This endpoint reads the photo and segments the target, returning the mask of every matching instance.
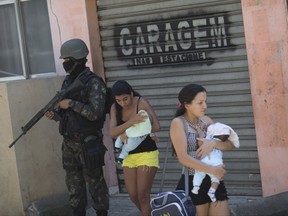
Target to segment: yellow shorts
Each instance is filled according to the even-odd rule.
[[[136,168],[140,166],[156,167],[159,168],[159,151],[157,150],[154,151],[146,152],[131,154],[129,154],[123,161],[123,167],[134,168]]]

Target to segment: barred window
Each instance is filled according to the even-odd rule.
[[[51,74],[55,74],[56,71],[55,66],[53,50],[47,3],[47,0],[0,0],[0,76],[0,80],[12,80],[16,79],[36,77]]]

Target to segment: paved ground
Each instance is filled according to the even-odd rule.
[[[110,207],[109,216],[140,216],[140,214],[138,210],[133,203],[132,203],[127,194],[119,194],[111,197],[110,203]],[[231,208],[231,212],[232,214],[230,215],[233,215],[233,208],[237,207],[235,206],[242,203],[243,204],[248,202],[252,202],[261,199],[258,197],[230,197],[229,203]],[[93,208],[88,208],[86,216],[95,216],[95,214]],[[248,216],[250,215],[246,215],[244,216]]]
[[[229,201],[231,212],[231,216],[288,216],[288,192],[269,197],[269,198],[237,196],[230,197]],[[71,216],[71,212],[68,210],[69,208],[67,200],[67,197],[59,196],[52,199],[48,200],[37,201],[32,204],[27,212],[27,216]],[[119,194],[115,195],[111,195],[110,201],[110,205],[109,216],[140,216],[138,209],[135,206],[130,200],[127,194]],[[86,216],[95,216],[95,212],[92,207],[88,207]]]
[[[112,196],[111,200],[110,201],[110,205],[109,216],[140,216],[140,214],[138,210],[126,194],[124,194],[120,195]],[[95,216],[95,214],[93,208],[89,208],[87,211],[87,215],[85,216]]]

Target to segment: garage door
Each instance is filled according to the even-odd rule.
[[[228,172],[225,177],[226,186],[230,195],[262,195],[261,188],[260,173],[253,116],[243,22],[240,0],[166,0],[162,1],[154,0],[101,0],[97,3],[106,79],[110,87],[117,80],[123,79],[129,82],[135,90],[148,99],[157,113],[162,129],[157,134],[160,139],[159,145],[161,166],[154,181],[152,192],[157,193],[161,187],[164,191],[174,189],[180,176],[181,168],[176,157],[172,156],[170,148],[166,151],[169,134],[169,126],[176,109],[177,99],[177,94],[182,87],[189,83],[196,83],[202,85],[207,89],[209,97],[207,114],[217,121],[228,124],[235,129],[240,138],[241,148],[234,151],[224,153],[224,161]],[[120,192],[126,192],[122,169],[118,168],[118,173]],[[163,177],[163,168],[166,163],[165,183],[161,181]]]

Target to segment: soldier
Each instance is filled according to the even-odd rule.
[[[104,154],[107,149],[103,144],[103,138],[102,129],[105,118],[105,105],[106,87],[103,81],[86,67],[87,57],[89,52],[85,43],[79,39],[72,39],[65,42],[61,47],[61,54],[60,58],[64,59],[63,66],[67,74],[62,85],[62,90],[67,88],[76,79],[81,79],[85,84],[85,88],[69,94],[67,98],[61,101],[53,111],[50,111],[45,114],[48,119],[60,120],[59,131],[63,137],[62,150],[62,155],[63,167],[66,173],[66,184],[68,189],[71,208],[72,206],[74,216],[85,216],[87,203],[86,182],[93,201],[93,206],[98,216],[107,216],[109,207],[109,198],[108,189],[103,174],[102,166],[104,165]]]

